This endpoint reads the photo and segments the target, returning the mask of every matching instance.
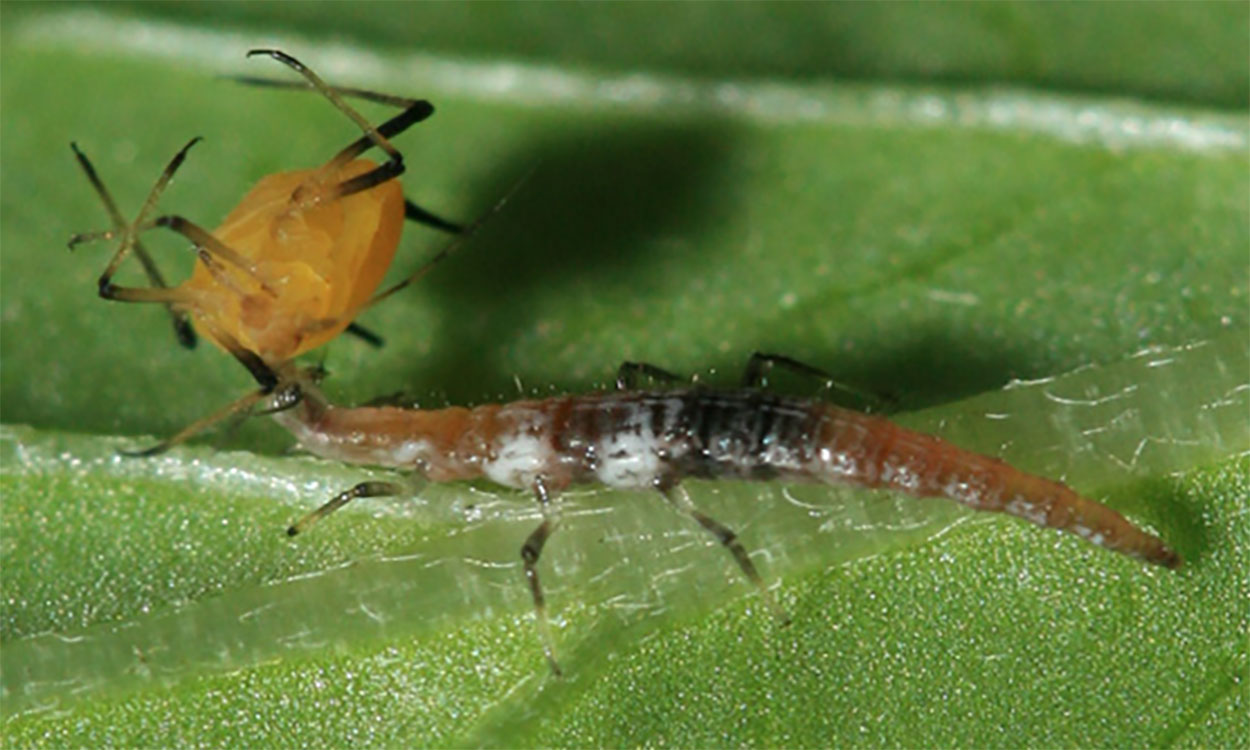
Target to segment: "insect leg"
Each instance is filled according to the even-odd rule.
[[[521,556],[523,561],[526,578],[529,584],[535,608],[536,621],[543,647],[544,654],[553,673],[557,676],[562,676],[562,672],[555,658],[554,642],[546,612],[545,601],[537,569],[537,564],[545,543],[557,526],[557,522],[551,513],[550,498],[546,485],[541,478],[535,482],[534,491],[543,514],[543,521],[527,538],[521,549]]]
[[[456,234],[465,230],[463,225],[444,219],[412,202],[411,200],[405,199],[405,217],[409,220],[452,234]]]
[[[697,509],[684,488],[679,485],[661,486],[660,491],[669,502],[692,518],[713,535],[731,554],[745,576],[757,589],[766,606],[773,614],[776,620],[783,626],[789,624],[789,618],[776,602],[735,533],[726,526]]]
[[[199,258],[212,268],[212,263],[216,260],[224,261],[247,274],[270,296],[277,295],[260,276],[258,268],[255,263],[223,243],[208,231],[180,215],[163,215],[151,222],[150,226],[165,228],[182,235],[193,242],[198,250],[207,251],[208,258],[203,252]],[[225,278],[218,278],[220,282],[229,284]],[[145,224],[141,229],[148,228]]]
[[[307,514],[287,529],[288,536],[294,536],[305,531],[315,523],[321,519],[357,498],[393,496],[404,494],[404,488],[396,483],[374,481],[359,483],[350,489],[339,494],[315,510]]]
[[[147,457],[161,453],[178,444],[183,442],[216,423],[244,410],[249,408],[270,395],[272,388],[261,388],[249,393],[215,412],[189,425],[174,435],[147,449],[136,451],[118,451],[124,455],[134,457]]]
[[[377,128],[372,125],[343,99],[335,89],[327,84],[315,73],[297,59],[279,50],[273,49],[254,49],[247,53],[248,57],[259,55],[268,56],[288,66],[304,77],[308,83],[331,102],[336,108],[360,127],[364,134],[364,143],[357,141],[338,153],[321,169],[325,172],[332,172],[340,168],[369,146],[374,146],[385,152],[389,158],[386,163],[369,172],[342,183],[337,190],[340,197],[364,190],[398,176],[404,172],[403,155],[388,141],[389,137],[429,117],[433,112],[433,106],[426,100],[408,100],[403,112]]]
[[[354,322],[347,325],[346,332],[357,337],[369,345],[380,349],[384,344],[384,339],[379,335],[367,328]]]
[[[625,391],[637,389],[639,378],[644,376],[667,383],[677,383],[683,380],[680,376],[651,364],[643,362],[626,361],[622,363],[618,369],[616,384],[617,390]]]
[[[68,241],[71,249],[79,243],[96,239],[113,239],[126,234],[128,227],[110,193],[104,185],[92,163],[74,142],[71,147],[81,168],[104,205],[113,225],[113,229],[102,232],[76,234]],[[131,234],[130,248],[138,259],[152,286],[158,289],[167,289],[168,285],[152,257],[140,241]],[[170,315],[176,338],[184,348],[193,348],[196,343],[196,337],[187,314],[166,301],[166,308]],[[184,147],[164,171],[171,176],[185,156],[185,152],[195,141]],[[164,179],[157,184],[161,189],[168,180]],[[117,260],[110,264],[110,270],[115,270]]]
[[[825,371],[787,356],[769,353],[754,352],[749,360],[743,374],[741,383],[744,388],[764,388],[767,384],[767,373],[777,366],[802,376],[818,380],[821,384],[821,390],[828,392],[840,392],[879,408],[888,405],[892,400],[837,381]]]
[[[385,138],[391,138],[433,114],[433,107],[428,102],[356,88],[327,85],[325,88],[341,96],[348,96],[402,108],[406,111],[377,127],[377,132]],[[461,225],[445,219],[421,207],[410,200],[405,199],[405,215],[407,219],[449,233],[459,233],[465,228]],[[240,76],[233,79],[241,83],[266,87],[320,91],[309,81],[284,81],[248,76]],[[367,134],[340,151],[327,165],[342,166],[375,144],[371,136]],[[397,175],[384,173],[378,178],[361,182],[347,181],[339,186],[339,197],[364,190]]]

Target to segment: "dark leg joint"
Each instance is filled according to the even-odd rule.
[[[405,199],[405,218],[412,221],[452,234],[461,234],[464,230],[464,226],[444,219],[426,210],[409,200]]]
[[[646,376],[658,381],[669,383],[681,382],[682,378],[675,374],[651,364],[643,362],[626,361],[622,363],[618,369],[616,384],[617,390],[635,390],[640,377]]]
[[[789,357],[782,355],[768,353],[756,352],[751,357],[743,374],[742,385],[749,388],[759,387],[762,383],[765,370],[771,369],[775,366],[780,366],[799,374],[820,379],[827,384],[832,381],[831,376],[822,370]]]
[[[348,490],[337,495],[319,508],[305,516],[287,529],[287,536],[294,536],[302,532],[322,518],[341,508],[353,500],[358,498],[392,496],[400,494],[402,489],[397,485],[387,482],[372,481],[360,483]]]
[[[384,339],[369,329],[354,322],[347,325],[346,332],[355,336],[371,346],[376,348],[380,348],[384,346]]]

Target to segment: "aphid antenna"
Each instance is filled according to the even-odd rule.
[[[357,98],[381,104],[403,108],[410,106],[413,100],[409,98],[354,87],[332,86],[327,84],[326,88],[341,96]],[[317,87],[306,81],[294,81],[274,79],[265,77],[241,75],[218,76],[223,79],[246,85],[269,88],[303,91],[318,91]]]

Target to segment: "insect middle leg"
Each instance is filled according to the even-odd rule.
[[[851,396],[878,409],[888,405],[892,399],[851,386],[838,381],[825,371],[787,356],[772,353],[754,352],[750,358],[742,376],[741,383],[742,387],[752,389],[765,387],[767,373],[775,368],[782,368],[798,375],[819,381],[821,385],[821,390],[831,393],[837,392]]]
[[[692,518],[715,537],[730,553],[748,580],[755,586],[766,606],[781,625],[787,625],[790,621],[788,616],[778,604],[757,570],[737,536],[731,529],[698,509],[690,498],[686,490],[679,484],[660,486],[660,493],[677,508]]]
[[[542,643],[544,654],[553,673],[557,676],[562,676],[562,671],[555,657],[554,642],[546,612],[545,601],[537,568],[537,564],[546,541],[555,530],[558,524],[551,506],[551,498],[545,482],[540,477],[535,483],[533,489],[543,515],[543,520],[527,538],[521,549],[521,555],[524,565],[525,576],[530,587],[534,605],[536,621]]]

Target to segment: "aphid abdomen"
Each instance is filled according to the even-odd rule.
[[[258,282],[237,270],[231,273],[232,288],[223,287],[200,261],[184,286],[215,300],[192,310],[201,333],[215,342],[213,327],[230,333],[246,348],[272,363],[287,361],[334,338],[352,321],[343,318],[331,326],[317,326],[318,321],[336,319],[368,300],[382,280],[397,247],[404,218],[404,201],[399,181],[391,180],[342,198],[333,193],[338,183],[369,171],[377,165],[366,159],[357,159],[331,175],[325,184],[315,181],[327,177],[314,170],[283,172],[263,177],[213,233],[216,238],[256,264],[259,277],[270,286],[276,296],[262,295]],[[202,318],[211,318],[210,325],[202,326]]]
[[[827,406],[821,432],[817,467],[827,482],[887,488],[920,497],[945,497],[980,510],[1004,512],[1043,526],[1065,530],[1097,545],[1167,567],[1178,567],[1181,558],[1156,537],[1141,530],[1113,509],[1081,496],[1062,483],[1023,472],[998,459],[966,451],[939,438],[908,430],[881,418]]]

